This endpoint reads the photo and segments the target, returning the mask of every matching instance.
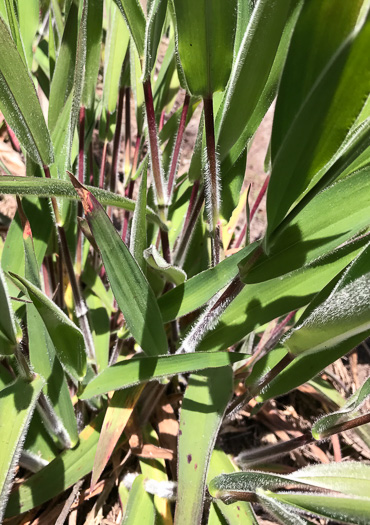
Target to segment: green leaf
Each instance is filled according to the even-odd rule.
[[[110,319],[108,312],[112,309],[107,310],[107,308],[100,297],[88,289],[84,294],[89,313],[90,324],[93,338],[96,357],[96,362],[98,373],[108,366],[109,354],[110,330]],[[102,284],[99,277],[95,274],[96,279]]]
[[[60,46],[50,90],[48,121],[49,128],[52,135],[59,122],[60,116],[69,96],[73,90],[76,61],[78,30],[78,6],[73,2],[68,13],[64,29],[62,41]]]
[[[100,0],[88,0],[87,3],[88,7],[86,29],[87,33],[86,38],[86,59],[84,85],[82,97],[82,104],[87,107],[90,107],[93,103],[95,99],[95,92],[100,62],[102,35],[103,9],[103,2]]]
[[[122,525],[136,525],[137,523],[141,523],[149,525],[155,525],[156,519],[156,513],[153,501],[153,497],[146,491],[144,484],[146,479],[145,479],[144,475],[140,475],[135,478],[129,494],[125,515],[122,522]]]
[[[336,491],[344,494],[361,497],[368,498],[370,493],[370,465],[351,461],[312,465],[299,470],[287,476],[290,479],[302,483],[307,483],[315,487]]]
[[[340,410],[333,412],[318,419],[312,427],[312,435],[316,440],[322,439],[329,434],[333,426],[349,421],[350,421],[359,414],[359,410],[361,406],[370,395],[370,377],[364,383],[348,400]]]
[[[352,523],[356,525],[365,525],[369,522],[370,516],[370,500],[365,497],[349,497],[331,496],[319,494],[290,493],[278,494],[274,494],[270,492],[265,493],[265,495],[276,500],[281,504],[285,504],[292,508],[297,512],[308,512],[311,514],[329,518],[329,519],[346,523]]]
[[[32,70],[33,54],[33,43],[39,24],[39,0],[17,0],[17,9],[19,20],[19,26],[22,39],[24,46],[24,50],[29,70]]]
[[[144,255],[144,251],[147,245],[147,232],[145,218],[145,210],[147,202],[147,167],[144,168],[139,190],[131,227],[130,244],[130,251],[145,275],[146,272],[146,267]]]
[[[271,152],[272,156],[272,171],[267,198],[268,227],[266,237],[266,244],[269,248],[272,234],[296,199],[301,196],[319,180],[333,163],[353,124],[361,111],[370,89],[370,71],[366,58],[366,53],[370,40],[370,18],[368,18],[361,29],[353,32],[339,49],[315,81],[300,105],[294,112],[294,118],[290,121],[289,130],[283,133],[282,144],[275,146],[275,132],[273,128]],[[301,36],[300,29],[306,17],[302,16],[297,24],[296,35],[290,48],[292,54],[295,47],[300,45],[301,38],[307,39],[305,31]],[[323,4],[317,0],[313,3],[320,6]],[[325,18],[323,23],[325,32]]]
[[[146,24],[145,39],[143,74],[143,81],[147,80],[150,76],[156,62],[158,49],[162,34],[163,26],[165,20],[167,8],[167,0],[149,0],[147,8],[148,12]]]
[[[236,154],[232,155],[230,164],[233,165],[258,127],[248,129],[248,123],[254,113],[268,83],[270,84],[268,102],[264,109],[267,110],[272,101],[277,79],[269,78],[272,71],[273,65],[280,72],[290,39],[291,32],[302,4],[301,0],[290,0],[282,2],[278,0],[259,0],[254,9],[245,32],[236,58],[233,67],[229,83],[226,90],[217,116],[216,125],[217,142],[220,149],[220,158],[221,162],[228,156],[233,145],[240,139],[240,145]],[[279,68],[274,63],[279,48]],[[229,9],[229,5],[224,2],[225,8]],[[281,41],[282,47],[278,48]],[[253,71],[253,75],[251,79],[251,71]]]
[[[15,347],[17,343],[14,316],[8,292],[4,274],[0,267],[0,303],[1,307],[0,326],[0,355],[12,355]]]
[[[90,473],[92,469],[104,413],[102,413],[88,425],[84,429],[79,436],[79,445],[73,449],[64,451],[60,454],[42,470],[29,478],[23,483],[18,485],[10,496],[6,514],[6,517],[14,516],[27,511],[35,507],[44,503],[54,497],[63,492],[85,476]]]
[[[356,256],[367,241],[365,239],[341,248],[327,256],[306,267],[272,280],[246,286],[232,302],[221,316],[218,325],[209,332],[199,346],[201,350],[217,349],[222,350],[238,342],[246,336],[256,328],[274,319],[308,304],[311,299]],[[297,378],[306,368],[302,368],[296,376]]]
[[[226,2],[222,0],[173,0],[177,34],[176,41],[180,64],[184,74],[189,92],[194,96],[210,97],[214,92],[224,90],[229,78],[233,56],[233,50],[236,21],[237,0],[230,0]]]
[[[145,29],[146,23],[144,14],[140,4],[138,0],[113,0],[119,9],[128,27],[136,47],[138,54],[141,59],[144,55],[144,51]]]
[[[203,271],[165,294],[159,298],[158,303],[165,323],[183,316],[199,308],[209,301],[212,297],[231,281],[238,273],[238,264],[249,253],[256,247],[256,243],[243,249],[229,257],[213,268]]]
[[[144,382],[158,380],[164,377],[191,372],[208,368],[217,368],[225,366],[241,360],[245,358],[245,354],[240,354],[225,352],[209,352],[203,353],[182,354],[170,356],[150,357],[141,357],[133,359],[121,361],[106,369],[89,383],[82,394],[80,395],[80,399],[88,399],[94,396],[101,395],[110,391],[129,387]]]
[[[329,187],[316,196],[288,223],[281,230],[275,238],[268,255],[262,254],[244,278],[242,263],[241,264],[241,276],[244,281],[250,283],[267,280],[297,269],[323,256],[342,244],[357,233],[370,225],[369,217],[370,211],[369,203],[370,195],[369,167],[361,170]]]
[[[35,177],[25,177],[1,176],[0,181],[0,192],[4,194],[32,195],[43,197],[58,197],[70,200],[80,200],[72,186],[69,182],[55,179],[50,179]],[[135,211],[135,202],[126,198],[108,191],[93,187],[85,186],[104,206],[113,206],[130,211]],[[166,227],[152,209],[148,207],[146,209],[147,220],[155,223],[165,228]],[[33,223],[32,217],[30,217],[31,227]],[[40,232],[35,230],[37,236]]]
[[[239,525],[241,521],[246,525],[258,525],[251,506],[248,502],[240,502],[228,505],[219,500],[215,500],[214,503],[220,510],[227,521],[228,525]],[[212,454],[208,473],[207,480],[209,482],[220,473],[226,474],[238,471],[237,467],[235,465],[231,460],[229,456],[225,454],[222,450],[215,449]]]
[[[170,264],[161,256],[157,250],[154,245],[152,245],[144,251],[144,257],[148,265],[162,275],[166,281],[170,282],[176,285],[176,286],[182,284],[186,279],[186,273],[180,268],[176,266]]]
[[[331,349],[348,341],[348,351],[354,347],[353,342],[354,337],[360,342],[366,338],[366,334],[370,331],[369,304],[366,291],[370,283],[369,265],[370,261],[370,244],[368,244],[343,273],[340,278],[336,278],[319,293],[305,311],[298,323],[283,342],[292,355],[309,354]]]
[[[122,68],[123,63],[129,43],[130,35],[125,23],[116,6],[112,2],[110,12],[110,18],[105,49],[104,74],[103,101],[104,108],[111,114],[116,110]]]
[[[82,186],[72,177],[71,179],[82,201],[87,219],[96,242],[100,250],[105,268],[117,303],[123,314],[128,327],[138,343],[148,355],[158,355],[167,353],[168,348],[166,335],[160,311],[154,294],[142,271],[114,227],[101,205],[89,191]]]
[[[84,340],[81,332],[73,322],[65,315],[63,311],[42,292],[26,279],[11,272],[9,272],[15,283],[32,301],[41,317],[53,342],[59,359],[62,365],[65,369],[76,381],[80,381],[85,375],[86,371],[86,357]]]
[[[200,374],[190,376],[183,400],[180,415],[180,424],[178,448],[178,491],[175,518],[175,525],[191,525],[201,522],[203,509],[206,478],[210,459],[225,409],[232,395],[232,367],[223,367],[219,369],[206,371]]]
[[[258,492],[258,499],[261,504],[272,516],[276,518],[278,522],[283,523],[286,525],[306,525],[310,524],[313,525],[313,523],[300,516],[292,509],[288,506],[284,504],[273,498],[270,498],[267,492],[260,490]]]
[[[4,388],[0,392],[0,412],[2,416],[0,419],[0,444],[1,448],[0,465],[0,520],[2,520],[8,495],[15,472],[21,450],[32,415],[40,393],[45,381],[40,376],[36,376],[32,382],[26,382],[20,378]]]
[[[6,120],[29,155],[40,165],[50,165],[53,161],[53,155],[50,137],[36,93],[33,83],[19,53],[3,20],[0,17],[0,46],[2,50],[0,57],[0,108]]]

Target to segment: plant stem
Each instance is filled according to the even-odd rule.
[[[84,153],[85,131],[85,124],[86,110],[84,106],[81,106],[80,110],[79,119],[79,145],[78,168],[78,178],[80,183],[84,185]]]
[[[131,149],[131,108],[130,99],[131,91],[129,85],[125,89],[125,158],[124,167],[125,179],[127,180],[130,174],[131,165],[130,161]],[[136,154],[136,147],[135,152]]]
[[[105,136],[101,162],[100,179],[99,186],[102,190],[104,188],[105,174],[106,157],[107,151],[108,141],[107,134],[108,136],[110,118],[110,114],[111,113],[107,112],[106,117],[106,123]]]
[[[185,129],[187,116],[189,108],[190,100],[190,95],[186,93],[184,101],[177,135],[173,153],[172,158],[168,180],[167,193],[169,200],[173,190],[173,186],[176,172],[178,164],[181,147],[182,142]]]
[[[155,187],[158,206],[162,211],[163,216],[163,208],[165,204],[165,196],[163,186],[163,182],[160,161],[160,156],[154,108],[151,84],[150,80],[146,80],[143,85],[144,91],[146,111],[148,128],[150,153],[151,164]]]
[[[124,87],[121,87],[119,91],[118,100],[117,118],[113,144],[112,164],[111,168],[110,187],[110,192],[115,192],[117,172],[120,144],[122,124],[123,109],[124,91]]]
[[[202,188],[196,201],[195,202],[191,200],[189,204],[188,213],[185,222],[182,235],[176,252],[175,259],[175,263],[181,267],[183,265],[187,250],[189,246],[191,238],[194,232],[196,224],[200,214],[202,207],[204,203],[204,188]],[[192,194],[192,198],[195,199],[195,190]]]
[[[85,131],[85,121],[86,111],[84,106],[80,106],[79,123],[79,145],[78,168],[78,178],[80,183],[83,184],[84,182],[84,170],[85,166],[84,159]],[[82,237],[80,228],[77,228],[76,260],[76,272],[79,278],[81,274],[82,266]],[[83,210],[81,202],[78,202],[77,211],[77,216],[82,218],[83,214]]]
[[[213,104],[213,100],[211,96],[210,98],[204,98],[204,110],[207,152],[208,162],[208,168],[205,175],[206,199],[206,204],[208,209],[209,223],[212,245],[212,267],[219,263],[220,257],[219,227],[217,223],[219,218],[219,185],[218,168],[216,151],[214,125]]]
[[[247,228],[250,224],[263,198],[266,192],[270,178],[269,174],[265,180],[263,185],[258,195],[250,213],[249,222],[249,224],[247,224],[247,220],[244,225],[234,246],[234,248],[239,248],[245,238]]]
[[[6,121],[5,122],[6,126],[10,141],[12,145],[13,149],[19,153],[21,152],[21,148],[18,140],[15,134]]]
[[[54,211],[58,234],[61,250],[65,263],[73,294],[75,304],[76,316],[78,319],[80,328],[83,334],[85,342],[87,354],[90,359],[95,359],[95,351],[91,332],[87,316],[88,309],[87,308],[81,293],[79,285],[77,281],[69,248],[64,228],[62,225],[57,204],[55,197],[51,198]],[[50,172],[48,167],[44,166],[44,170],[46,178],[50,178]],[[62,287],[62,282],[60,282],[60,286]]]

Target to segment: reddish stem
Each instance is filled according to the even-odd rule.
[[[170,197],[172,193],[175,176],[178,164],[181,146],[185,129],[188,112],[189,108],[190,100],[190,95],[186,93],[183,106],[179,126],[172,158],[169,176],[168,180],[167,193],[168,197]]]
[[[11,128],[5,120],[5,122],[6,126],[10,141],[14,150],[16,150],[19,154],[21,151],[21,149],[20,144],[15,134]]]
[[[130,175],[130,164],[131,146],[131,119],[130,90],[129,86],[125,88],[125,164],[124,169],[126,178]]]
[[[122,124],[123,108],[124,94],[125,90],[122,86],[119,91],[118,100],[117,118],[116,123],[116,127],[114,136],[113,149],[112,161],[110,183],[110,191],[114,192],[115,190],[117,172],[119,153]]]
[[[258,195],[250,213],[249,221],[249,225],[250,224],[263,198],[266,192],[270,178],[269,174],[265,180],[263,185]],[[247,227],[247,223],[246,221],[234,246],[234,248],[239,248],[245,238]]]
[[[108,141],[107,137],[109,129],[110,114],[108,111],[107,114],[106,119],[107,117],[106,124],[105,137],[102,155],[99,186],[102,190],[104,187],[105,173],[106,157],[107,151]]]
[[[152,90],[150,80],[148,80],[143,83],[147,119],[148,127],[150,150],[151,164],[155,187],[156,191],[156,195],[159,207],[163,208],[165,201],[161,172],[159,150],[157,130],[155,118]]]

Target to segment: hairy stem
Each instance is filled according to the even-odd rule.
[[[204,110],[208,167],[205,174],[206,190],[206,202],[209,218],[209,225],[212,243],[212,266],[218,265],[220,258],[220,251],[219,228],[218,224],[220,199],[219,194],[220,190],[219,185],[218,167],[216,151],[214,125],[213,100],[211,96],[210,98],[204,98]]]
[[[125,158],[124,167],[125,179],[129,178],[131,167],[130,159],[131,151],[131,108],[130,99],[131,91],[129,86],[125,88]]]
[[[102,156],[100,174],[99,188],[104,189],[105,175],[106,157],[107,153],[108,141],[108,135],[110,118],[110,114],[111,113],[107,112],[106,119],[105,139],[104,142]]]
[[[190,95],[186,93],[184,101],[177,135],[173,153],[171,163],[169,175],[168,180],[167,193],[169,200],[173,190],[174,181],[178,165],[181,147],[182,142],[184,134],[189,107],[190,101]]]

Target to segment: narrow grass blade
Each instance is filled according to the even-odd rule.
[[[155,525],[156,519],[156,514],[152,496],[146,491],[144,483],[146,478],[142,475],[138,475],[135,479],[129,494],[125,515],[122,521],[122,525],[136,525],[137,523],[141,523],[149,525]]]
[[[107,37],[105,48],[104,75],[103,100],[104,107],[109,113],[113,113],[116,109],[123,62],[128,48],[130,36],[129,31],[116,5],[112,3],[111,5]]]
[[[217,131],[217,140],[220,150],[220,159],[222,163],[228,155],[232,158],[231,163],[235,162],[254,133],[252,128],[247,134],[249,121],[252,117],[257,107],[270,90],[270,99],[265,110],[267,110],[272,100],[277,80],[270,76],[274,66],[280,75],[288,47],[293,27],[302,4],[299,0],[286,1],[282,2],[278,0],[259,0],[254,8],[234,62],[229,84],[225,91],[221,105],[217,115],[216,127]],[[244,143],[244,147],[241,143],[237,153],[231,154],[230,149],[239,141]],[[250,71],[254,71],[253,82],[250,81]],[[274,60],[279,59],[279,64]]]
[[[53,155],[50,137],[36,93],[33,83],[19,53],[3,20],[0,18],[0,46],[2,50],[0,58],[0,108],[7,122],[13,130],[18,139],[32,159],[40,165],[50,165],[53,161]]]
[[[15,470],[32,415],[40,393],[45,381],[40,376],[36,376],[34,380],[29,383],[19,378],[14,382],[4,388],[0,391],[0,412],[2,416],[0,420],[0,440],[1,448],[0,471],[0,520],[2,520],[8,495],[15,472]]]
[[[115,392],[106,411],[100,435],[96,454],[95,456],[90,489],[93,490],[98,480],[110,458],[113,451],[129,419],[142,392],[144,385],[139,385],[126,390]]]
[[[246,355],[226,352],[208,352],[206,353],[198,353],[169,356],[151,357],[144,357],[122,361],[106,369],[89,383],[82,394],[80,395],[80,399],[88,399],[92,397],[106,393],[110,391],[129,387],[140,383],[154,380],[158,380],[164,377],[205,369],[222,367],[244,359]]]
[[[133,256],[144,273],[145,275],[146,263],[145,265],[144,251],[147,245],[147,233],[145,217],[145,212],[147,201],[147,169],[144,168],[137,199],[132,224],[130,240],[130,251]]]
[[[80,381],[85,375],[86,371],[86,356],[83,335],[74,323],[65,315],[63,311],[42,292],[25,278],[10,272],[15,283],[32,301],[41,317],[53,342],[59,359],[62,365],[65,369],[76,381]]]
[[[312,427],[312,434],[314,438],[318,440],[323,438],[330,433],[330,431],[335,425],[349,421],[358,415],[362,404],[367,400],[370,395],[370,377],[364,383],[348,400],[341,409],[319,418]]]
[[[230,0],[226,2],[222,0],[173,0],[177,35],[176,40],[181,67],[185,76],[188,89],[191,94],[204,97],[210,97],[214,92],[224,90],[230,75],[233,53],[234,36],[236,25],[236,16],[237,0]],[[194,18],[193,13],[198,13]]]
[[[247,285],[232,302],[221,316],[218,325],[209,332],[199,346],[199,350],[224,349],[236,343],[245,337],[256,328],[274,319],[304,306],[332,279],[352,261],[355,256],[359,253],[366,243],[366,239],[357,241],[341,248],[311,265],[281,277],[261,283]],[[299,372],[309,371],[304,366]]]
[[[111,306],[112,302],[111,301],[109,311],[100,297],[96,295],[90,290],[86,290],[84,295],[89,312],[89,318],[92,331],[96,357],[96,363],[98,372],[100,372],[108,366],[109,356],[110,328],[110,320],[109,313],[112,309]],[[101,279],[97,276],[96,276],[99,280]]]
[[[0,327],[0,355],[12,355],[17,344],[16,331],[14,316],[9,296],[4,274],[0,267],[0,302],[1,306]]]
[[[86,59],[84,85],[81,102],[84,106],[89,107],[93,104],[95,97],[95,91],[100,63],[102,36],[103,10],[103,2],[100,0],[87,0],[88,7],[86,27],[87,34],[86,37]]]
[[[138,54],[141,59],[144,55],[145,27],[146,23],[144,14],[141,6],[138,0],[114,0],[122,15],[128,27],[136,47]]]
[[[73,183],[82,201],[85,213],[96,242],[100,249],[107,274],[110,281],[113,293],[124,316],[128,327],[138,343],[148,355],[156,355],[165,354],[168,348],[166,336],[160,311],[154,294],[149,284],[137,263],[122,240],[100,204],[91,193],[72,178]]]
[[[370,500],[366,497],[353,497],[330,496],[322,494],[289,493],[279,494],[274,494],[270,492],[265,493],[265,495],[276,500],[281,504],[286,504],[292,510],[299,512],[305,512],[315,516],[325,517],[331,520],[347,523],[352,523],[356,525],[365,525],[369,522],[370,516]]]
[[[150,0],[148,3],[148,12],[146,24],[144,52],[143,75],[143,81],[147,80],[150,76],[153,68],[156,62],[159,43],[162,35],[162,30],[166,15],[167,7],[167,0]]]
[[[43,197],[58,197],[70,200],[79,200],[78,196],[69,182],[60,180],[35,177],[23,177],[1,176],[0,181],[0,192],[6,194],[31,195]],[[93,187],[85,186],[99,200],[102,205],[116,207],[130,211],[135,211],[135,202],[130,199],[121,196],[108,191]],[[147,206],[146,211],[147,220],[155,223],[164,228],[166,228],[155,212]],[[32,217],[30,217],[31,227],[33,223]]]
[[[191,375],[188,384],[183,400],[180,416],[180,425],[178,447],[178,493],[175,517],[175,525],[181,525],[201,523],[203,509],[206,478],[210,459],[225,409],[232,395],[232,367],[224,367],[219,369],[206,371],[201,375]]]
[[[313,525],[313,522],[309,521],[303,517],[298,515],[292,508],[273,498],[270,498],[267,492],[259,489],[258,494],[258,500],[263,507],[276,519],[281,523],[284,523],[284,525]]]
[[[73,449],[64,451],[60,454],[42,470],[29,478],[23,483],[17,486],[10,496],[6,514],[6,517],[14,516],[27,511],[37,506],[42,504],[61,493],[91,472],[93,466],[94,458],[97,446],[104,414],[102,413],[88,425],[84,429],[79,436],[79,445]]]
[[[33,43],[39,24],[39,0],[17,0],[17,10],[19,18],[19,26],[24,48],[25,56],[29,70],[32,70],[33,54]]]

